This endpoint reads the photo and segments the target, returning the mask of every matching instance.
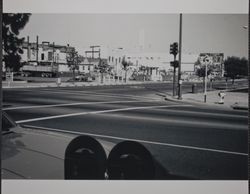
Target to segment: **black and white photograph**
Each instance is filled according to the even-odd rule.
[[[248,98],[249,94],[248,83],[248,34],[249,30],[248,14],[210,13],[36,13],[4,12],[2,16],[2,128],[1,175],[3,180],[79,180],[83,181],[96,180],[111,181],[115,180],[144,181],[216,181],[248,181]]]

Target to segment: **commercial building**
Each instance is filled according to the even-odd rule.
[[[157,81],[166,80],[166,77],[171,80],[173,75],[173,67],[171,67],[170,62],[174,60],[173,56],[166,52],[144,52],[143,49],[135,50],[130,50],[123,48],[112,48],[97,46],[90,46],[91,50],[89,51],[85,51],[85,55],[79,55],[79,62],[78,73],[87,73],[98,72],[98,66],[101,61],[107,64],[111,67],[111,74],[116,76],[124,78],[126,73],[127,79],[131,79],[137,76],[147,77],[148,80]],[[68,54],[76,50],[74,47],[67,45],[60,45],[44,41],[41,43],[38,42],[38,36],[35,43],[29,42],[29,36],[23,44],[22,62],[24,65],[22,69],[24,71],[33,71],[41,73],[42,72],[50,76],[54,73],[62,73],[60,74],[71,72],[71,70],[67,63]],[[197,61],[202,61],[202,59],[205,55],[211,57],[211,65],[214,70],[212,74],[214,76],[223,76],[223,61],[224,57],[223,53],[203,53],[199,54],[187,53],[182,53],[182,79],[187,80],[195,77],[195,72],[197,67]],[[130,64],[126,70],[124,68],[122,63],[124,60]]]
[[[29,37],[27,37],[27,41],[24,42],[22,46],[23,52],[22,56],[21,57],[21,63],[23,63],[22,71],[30,74],[31,73],[35,75],[39,75],[43,76],[50,77],[54,74],[61,72],[61,73],[70,71],[69,67],[67,64],[67,54],[75,50],[75,48],[68,45],[59,45],[57,44],[44,41],[40,44],[37,35],[36,42],[31,42],[29,41]]]

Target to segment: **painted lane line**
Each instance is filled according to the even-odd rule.
[[[207,112],[200,112],[192,110],[191,111],[189,110],[179,110],[177,109],[173,110],[169,109],[168,112],[173,113],[184,113],[190,115],[194,116],[192,117],[200,116],[213,117],[217,117],[215,118],[222,117],[226,117],[234,119],[236,118],[247,119],[248,117],[248,115],[240,115],[227,113],[223,113]]]
[[[162,100],[145,100],[141,101],[112,101],[96,102],[90,102],[74,103],[57,104],[49,105],[43,105],[27,106],[11,107],[7,108],[3,108],[3,110],[10,110],[27,109],[43,108],[60,107],[70,106],[81,105],[102,104],[107,104],[124,103],[132,103],[139,102],[137,103],[144,102],[159,102]]]
[[[161,108],[176,107],[182,107],[193,106],[191,105],[164,105],[160,106],[152,106],[134,107],[125,108],[115,109],[103,110],[99,111],[85,112],[75,113],[59,115],[53,116],[43,117],[31,119],[16,121],[16,123],[21,124],[19,123],[24,123],[38,121],[54,119],[61,118],[77,116],[83,115],[94,114],[100,114],[105,113],[118,112],[134,110],[147,109]]]
[[[244,153],[231,151],[217,149],[203,148],[205,147],[189,146],[176,144],[168,143],[157,142],[144,140],[129,138],[125,138],[114,136],[105,135],[89,133],[81,132],[70,131],[66,130],[51,128],[43,127],[28,125],[24,125],[24,127],[46,130],[55,132],[59,132],[72,134],[79,135],[87,135],[95,137],[113,139],[126,141],[126,140],[130,141],[134,141],[142,143],[157,145],[173,147],[179,148],[196,150],[201,151],[206,151],[219,153],[237,155],[244,156],[248,156],[248,153]]]
[[[57,91],[45,89],[43,90],[36,91],[36,93],[41,92],[39,93],[49,92],[51,95],[51,93],[58,94],[77,94],[79,96],[94,95],[99,96],[110,97],[123,98],[142,99],[154,100],[154,98],[150,98],[141,96],[134,96],[122,95],[118,95],[103,93],[86,92],[82,92],[81,90],[81,92],[73,91],[72,92],[68,90],[57,90]],[[31,91],[26,91],[29,92],[33,92]]]
[[[57,93],[70,94],[87,95],[96,95],[100,96],[115,97],[124,98],[145,99],[149,99],[151,100],[155,98],[153,98],[148,97],[133,95],[124,95],[118,94],[120,95],[114,94],[94,92],[77,91],[73,91],[65,90],[61,89],[56,91],[47,89],[43,90],[38,91],[40,92],[44,92]]]
[[[143,116],[133,115],[126,115],[122,114],[124,115],[112,115],[112,118],[116,117],[117,118],[128,119],[131,121],[144,121],[142,120],[153,122],[157,122],[157,124],[161,124],[160,123],[167,125],[165,126],[171,126],[173,125],[183,127],[187,127],[204,128],[210,128],[218,130],[227,130],[244,131],[248,131],[248,127],[247,124],[240,124],[224,123],[208,121],[200,121],[200,119],[191,119],[193,120],[182,118],[173,118],[163,117],[159,118]],[[166,110],[165,108],[165,111],[167,111],[170,109]]]

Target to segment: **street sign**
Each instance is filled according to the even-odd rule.
[[[200,61],[202,65],[208,65],[212,64],[213,61],[211,56],[206,55],[202,57],[200,57]]]
[[[178,68],[179,66],[179,61],[178,61],[174,60],[176,61],[171,61],[170,64],[171,67]]]

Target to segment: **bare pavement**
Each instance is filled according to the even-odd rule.
[[[230,103],[248,101],[246,97],[248,90],[239,90],[247,82],[238,82],[237,89],[226,94],[224,104],[214,104],[219,101],[218,91],[212,91],[208,93],[208,103],[202,103],[201,84],[197,94],[191,94],[192,83],[183,83],[183,101],[172,98],[166,101],[165,96],[171,96],[172,83],[134,83],[107,85],[103,85],[96,83],[64,83],[70,86],[62,85],[58,86],[54,83],[29,83],[34,85],[25,84],[21,87],[4,87],[3,91],[4,109],[17,123],[47,130],[54,130],[67,131],[78,134],[86,134],[116,143],[125,140],[132,140],[142,143],[152,154],[161,167],[162,176],[156,179],[172,179],[165,176],[166,172],[183,179],[222,180],[247,180],[248,150],[248,111],[229,107]],[[218,83],[214,86],[222,89],[223,83]],[[236,96],[242,97],[237,100]]]
[[[237,109],[248,110],[249,105],[248,98],[249,95],[248,90],[248,85],[245,83],[242,85],[239,84],[236,88],[230,89],[222,88],[224,89],[217,89],[207,92],[206,102],[204,102],[204,92],[200,91],[196,93],[187,92],[183,93],[181,101],[205,104],[219,107],[223,107]],[[15,81],[11,83],[4,81],[2,88],[40,88],[73,87],[80,87],[103,86],[113,86],[132,85],[140,87],[140,85],[151,84],[156,82],[148,82],[130,81],[126,83],[119,81],[114,82],[110,81],[104,83],[96,82],[61,82],[59,85],[56,81],[50,82],[33,82],[19,81]],[[178,98],[177,96],[173,97],[169,91],[161,93],[157,93],[156,99],[158,96],[165,97],[165,100],[177,100]],[[221,100],[219,96],[219,92],[226,93],[222,103],[220,103]],[[171,82],[161,82],[161,85],[165,83],[171,85]],[[150,95],[153,96],[155,95]]]

